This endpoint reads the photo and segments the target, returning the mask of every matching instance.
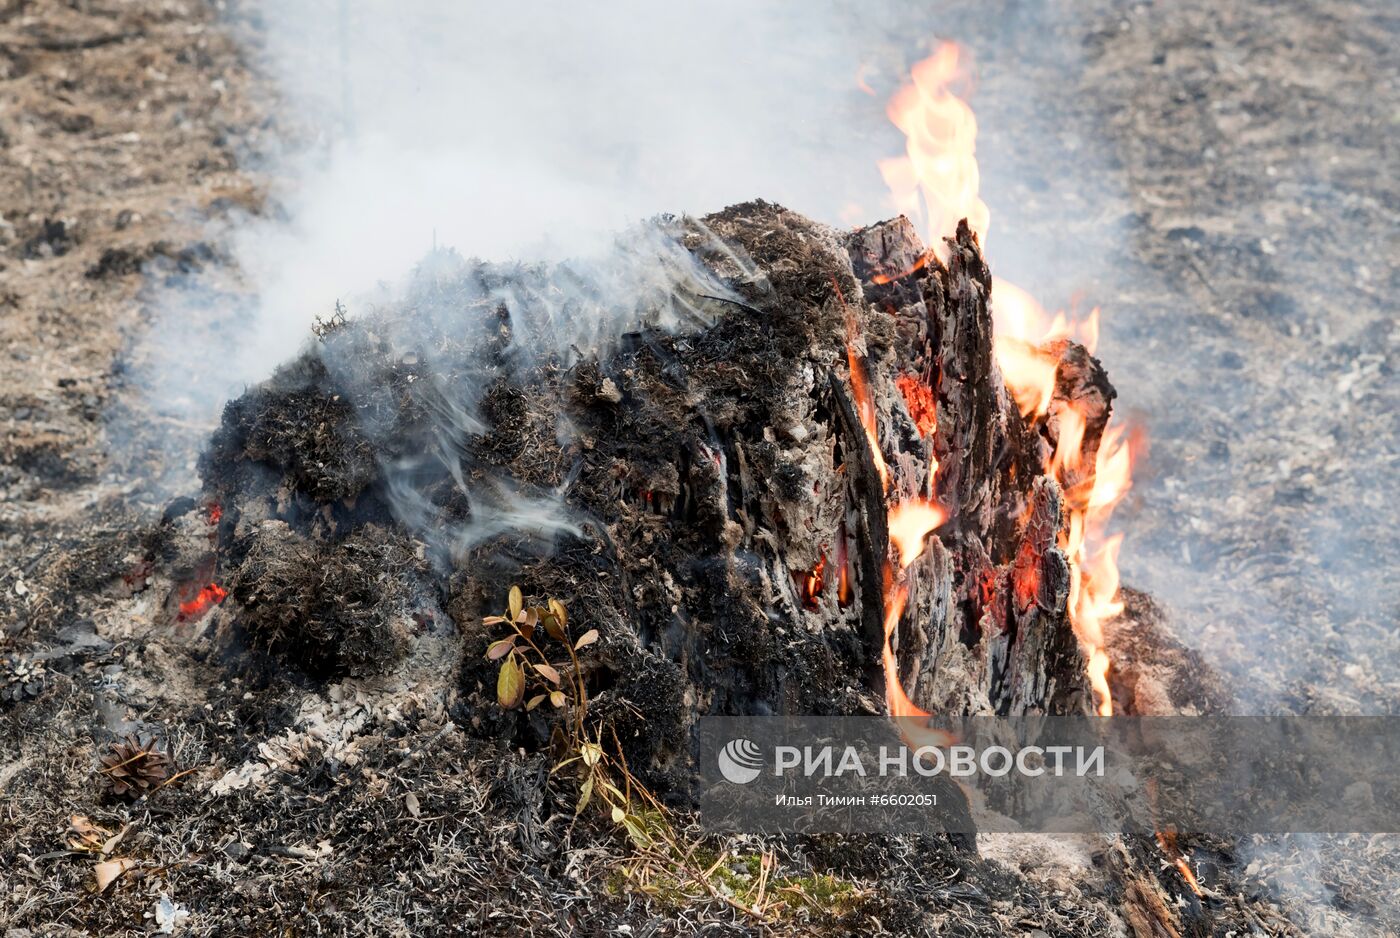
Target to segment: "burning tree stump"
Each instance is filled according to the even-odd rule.
[[[597,707],[633,730],[630,755],[664,788],[688,765],[688,727],[698,714],[915,712],[1020,714],[1093,712],[1085,661],[1068,620],[1069,567],[1056,542],[1063,525],[1061,488],[1045,472],[1056,428],[1028,426],[1000,375],[992,351],[989,272],[966,226],[949,243],[946,264],[924,248],[905,218],[843,234],[759,201],[680,225],[678,236],[699,268],[641,303],[652,309],[680,304],[699,320],[671,330],[641,325],[593,349],[550,345],[550,317],[530,318],[530,306],[597,292],[576,271],[472,266],[425,272],[405,314],[328,325],[319,346],[231,405],[202,463],[206,499],[223,513],[215,537],[220,581],[232,584],[222,628],[318,677],[394,666],[408,609],[421,622],[446,613],[467,637],[462,676],[467,705],[484,713],[490,687],[479,620],[512,583],[566,600],[574,615],[602,629],[601,653],[589,677]],[[1093,403],[1083,442],[1090,463],[1113,393],[1096,361],[1065,342],[1056,393]],[[415,584],[382,590],[382,640],[364,633],[376,591],[360,585],[348,610],[334,584],[363,581],[366,531],[381,556],[409,556],[395,568]],[[295,619],[318,623],[316,634],[299,640],[280,595],[297,597]],[[416,537],[432,555],[416,567],[410,559]],[[501,732],[519,731],[513,718],[488,720]],[[257,579],[269,568],[280,571],[275,590]],[[337,637],[354,634],[356,648],[337,648]]]
[[[915,706],[936,712],[1017,714],[1092,712],[1084,665],[1067,618],[1069,568],[1056,543],[1062,523],[1060,491],[1044,474],[1048,445],[1025,424],[993,360],[989,273],[970,231],[960,227],[946,266],[925,254],[910,224],[903,218],[852,234],[848,247],[871,309],[872,329],[893,328],[894,339],[870,352],[870,371],[878,376],[880,427],[889,427],[880,443],[896,452],[892,501],[931,495],[949,514],[919,565],[908,570],[910,599],[896,634],[896,657],[903,661],[899,679]],[[883,545],[873,540],[874,556],[884,558]]]
[[[313,682],[380,675],[445,682],[458,724],[475,736],[537,751],[550,743],[548,710],[501,709],[483,616],[501,610],[510,585],[566,602],[570,621],[601,634],[580,662],[592,718],[612,728],[631,770],[657,793],[684,803],[690,790],[693,722],[703,714],[1086,714],[1103,711],[1110,688],[1129,708],[1219,704],[1211,681],[1182,684],[1156,667],[1150,641],[1114,626],[1088,648],[1070,612],[1079,576],[1065,550],[1103,443],[1114,392],[1098,362],[1073,341],[1034,349],[1050,375],[1033,417],[999,370],[988,304],[993,285],[974,236],[962,225],[940,260],[901,218],[845,234],[758,201],[670,225],[664,239],[622,243],[614,266],[505,267],[431,257],[398,309],[320,325],[320,342],[228,406],[201,464],[204,496],[170,506],[152,556],[176,581],[167,608],[172,627],[221,644],[227,661],[294,672]],[[1127,838],[1115,876],[1149,934],[1202,934],[1201,904],[1148,836]],[[1092,685],[1092,654],[1122,654],[1101,686]],[[1155,621],[1151,605],[1132,593],[1129,612]]]

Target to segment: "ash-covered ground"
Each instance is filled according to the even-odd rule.
[[[1082,4],[955,4],[858,16],[890,23],[882,69],[898,76],[918,53],[909,36],[937,35],[965,42],[976,54],[984,191],[994,213],[988,251],[996,270],[1056,306],[1075,294],[1105,310],[1102,354],[1128,410],[1140,413],[1153,445],[1132,497],[1120,510],[1125,578],[1167,605],[1175,634],[1233,677],[1245,711],[1392,712],[1400,698],[1396,525],[1397,393],[1395,150],[1399,24],[1390,4],[1346,1],[1270,4],[1093,2]],[[7,157],[0,165],[0,656],[48,636],[83,687],[8,723],[0,760],[0,825],[11,845],[0,881],[0,921],[141,930],[149,901],[103,911],[85,867],[61,868],[68,812],[96,810],[94,739],[58,735],[38,748],[53,785],[16,797],[10,739],[91,724],[92,688],[119,677],[128,659],[159,675],[162,661],[139,646],[91,647],[91,625],[37,582],[100,590],[129,554],[137,553],[152,452],[112,447],[113,429],[138,436],[151,409],[131,399],[129,339],[150,325],[162,286],[195,275],[216,288],[229,277],[205,222],[262,208],[263,180],[251,159],[279,129],[279,112],[238,46],[203,3],[147,0],[116,6],[16,0],[0,5],[0,135]],[[1316,934],[1387,934],[1394,930],[1392,838],[1348,837],[1261,844],[1250,864],[1299,925]],[[442,827],[410,840],[445,865],[487,860],[457,847],[434,808],[461,809],[481,784],[504,784],[466,754],[421,762],[410,755],[437,738],[443,714],[415,712],[392,779],[414,783],[419,812]],[[296,902],[335,904],[318,834],[297,828],[297,812],[327,795],[313,786],[288,803],[259,841],[283,851],[254,861],[301,878]],[[241,834],[225,843],[189,844],[190,859],[226,851],[205,888],[269,908],[234,927],[271,932],[288,912],[262,894],[238,892]],[[342,810],[343,824],[392,831],[406,823],[402,791],[380,791],[373,778]],[[986,854],[1028,871],[1093,865],[1076,845],[984,844]],[[278,737],[295,714],[234,709],[227,718],[242,738]],[[928,884],[927,899],[985,924],[995,912],[975,892]],[[233,693],[215,671],[166,675],[195,707],[209,689]],[[178,470],[189,470],[206,426],[161,425],[151,439],[180,439]],[[168,816],[212,810],[175,787],[152,810]],[[217,368],[219,347],[201,332],[189,367]],[[389,890],[400,871],[355,869],[368,882]],[[219,750],[213,739],[190,741],[181,758]]]

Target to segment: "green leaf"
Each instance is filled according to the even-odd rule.
[[[592,796],[594,783],[594,778],[591,773],[584,781],[581,787],[575,813],[576,815],[581,814],[589,802]]]
[[[520,704],[524,690],[524,675],[512,654],[504,660],[498,675],[497,688],[497,696],[499,704],[506,709],[512,709]]]
[[[594,643],[600,638],[597,629],[590,629],[580,636],[573,646],[576,651]]]
[[[627,814],[622,821],[629,837],[636,846],[643,848],[650,846],[653,841],[636,817]]]
[[[619,806],[613,806],[611,810],[611,816],[614,823],[621,824],[623,823],[626,816],[624,811]]]
[[[557,686],[560,682],[561,678],[557,670],[553,667],[547,664],[534,664],[533,666],[538,673],[549,681]]]
[[[514,648],[515,635],[492,643],[488,648],[486,654],[487,660],[498,660],[506,655]]]
[[[518,586],[512,586],[509,593],[509,608],[511,621],[518,621],[523,607],[523,594]]]
[[[591,768],[597,765],[601,760],[603,754],[601,746],[593,742],[584,742],[580,748],[580,754],[585,764]]]

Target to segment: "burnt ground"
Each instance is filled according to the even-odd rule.
[[[1127,408],[1141,412],[1152,438],[1151,460],[1119,518],[1130,533],[1123,561],[1128,581],[1152,591],[1169,608],[1176,633],[1232,677],[1248,710],[1391,712],[1399,699],[1394,481],[1397,440],[1395,162],[1397,75],[1395,11],[1386,3],[1333,2],[1232,5],[1195,1],[1137,5],[1094,1],[1068,10],[1010,3],[970,5],[900,26],[901,37],[939,32],[967,43],[977,56],[984,188],[994,216],[989,252],[998,271],[1053,303],[1078,291],[1105,308],[1104,356]],[[269,98],[203,4],[142,1],[119,5],[13,1],[0,5],[0,217],[0,583],[5,647],[72,613],[35,586],[37,574],[97,585],[138,546],[109,539],[108,557],[78,551],[97,532],[131,529],[103,443],[103,414],[124,405],[123,347],[150,317],[150,284],[196,272],[221,277],[218,245],[203,243],[206,219],[259,206],[261,181],[238,160],[276,130]],[[104,906],[88,893],[88,869],[40,858],[61,848],[67,812],[100,810],[84,784],[96,759],[92,739],[57,736],[31,751],[38,765],[0,764],[1,823],[18,846],[0,882],[0,912],[24,922],[140,930],[147,899]],[[1317,935],[1392,931],[1393,838],[1349,837],[1262,843],[1252,864],[1298,922]],[[59,689],[7,729],[43,739],[45,729],[91,721],[95,687],[146,652],[119,644]],[[279,817],[230,807],[228,826],[270,824],[255,841],[281,849],[259,872],[318,880],[320,839]],[[417,790],[421,814],[437,819],[438,799],[458,807],[490,772],[463,755],[434,755],[430,772],[390,777]],[[188,857],[206,859],[203,890],[238,893],[241,836],[189,847]],[[384,806],[374,780],[345,810],[345,824],[393,827],[403,813]],[[228,714],[253,739],[281,734],[293,713]],[[433,844],[438,862],[468,864],[441,820],[412,843]],[[191,740],[183,758],[238,757],[237,742]],[[286,909],[250,893],[246,903],[272,910],[239,926],[269,932]],[[204,811],[192,790],[175,788],[156,813]],[[423,713],[406,750],[438,740],[440,714]],[[330,891],[311,887],[294,901],[322,903]],[[389,870],[355,871],[388,889]],[[336,790],[302,792],[296,810]],[[453,791],[435,789],[446,776],[465,781]],[[79,652],[91,628],[66,636]],[[969,899],[931,891],[945,904]]]

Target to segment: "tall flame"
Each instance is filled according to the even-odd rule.
[[[966,60],[958,46],[946,42],[911,69],[910,80],[890,99],[887,115],[906,136],[906,155],[878,163],[898,210],[923,223],[927,242],[938,246],[963,217],[985,246],[990,214],[979,194],[979,172],[975,153],[976,121],[971,109],[951,88],[966,77]],[[1100,715],[1112,715],[1113,705],[1108,679],[1111,664],[1105,648],[1103,624],[1122,611],[1117,563],[1121,535],[1104,539],[1108,517],[1130,487],[1132,454],[1120,427],[1110,427],[1100,442],[1092,472],[1085,472],[1083,448],[1087,420],[1072,404],[1057,410],[1057,444],[1046,468],[1064,486],[1067,523],[1059,541],[1072,568],[1068,612],[1087,662],[1086,669]],[[1049,419],[1053,407],[1058,361],[1045,345],[1058,339],[1075,338],[1093,354],[1099,337],[1099,309],[1080,322],[1061,312],[1051,317],[1027,291],[998,278],[991,287],[995,358],[1018,408],[1029,421]],[[892,714],[904,705],[890,644],[892,610],[902,610],[904,597],[897,593],[886,598],[886,669]],[[891,536],[899,548],[902,566],[911,560],[906,532],[896,533],[896,518],[905,521],[899,505],[890,515]],[[916,546],[922,552],[922,533]]]
[[[886,110],[890,119],[906,136],[906,156],[880,161],[879,168],[901,212],[924,223],[927,230],[938,233],[951,232],[963,217],[982,240],[986,237],[990,211],[978,196],[980,182],[978,165],[974,154],[977,125],[971,108],[949,90],[951,85],[967,75],[959,46],[946,42],[931,56],[912,67],[910,79],[891,99]]]

